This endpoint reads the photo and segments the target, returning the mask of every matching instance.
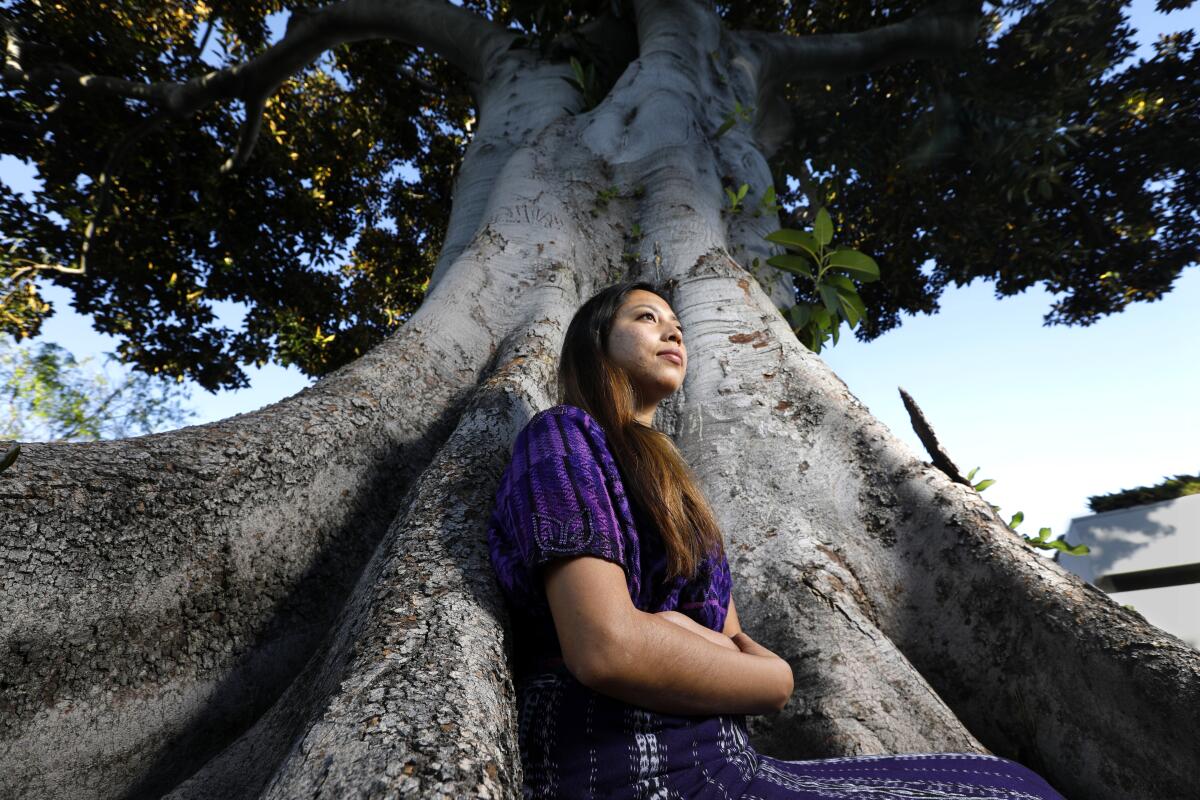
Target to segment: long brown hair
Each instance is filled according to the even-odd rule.
[[[600,423],[614,458],[625,477],[626,494],[655,522],[667,552],[667,580],[680,576],[692,577],[706,554],[724,554],[723,538],[712,511],[689,468],[671,438],[635,419],[636,390],[627,373],[608,358],[607,341],[616,313],[631,290],[646,290],[669,302],[663,291],[648,282],[624,282],[604,288],[579,307],[566,330],[558,371],[559,402],[580,407]]]

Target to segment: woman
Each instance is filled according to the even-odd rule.
[[[491,560],[514,620],[520,754],[525,776],[524,795],[531,798],[894,798],[1062,798],[1033,772],[1006,759],[972,754],[932,754],[787,761],[761,755],[748,744],[744,715],[779,711],[794,690],[790,665],[742,632],[732,597],[728,564],[715,517],[670,438],[651,428],[657,404],[682,386],[688,361],[683,329],[662,293],[650,283],[624,283],[604,289],[580,307],[566,331],[559,368],[560,404],[535,416],[515,439],[512,459],[501,480],[488,533]]]

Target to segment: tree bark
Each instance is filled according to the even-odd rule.
[[[722,185],[747,183],[750,208],[771,183],[767,160],[786,126],[759,97],[779,80],[763,47],[722,29],[710,8],[684,1],[638,3],[639,53],[598,108],[584,112],[558,66],[519,49],[495,57],[479,85],[480,124],[458,176],[450,228],[426,302],[401,330],[365,356],[283,402],[220,422],[147,437],[87,444],[27,444],[0,484],[0,796],[233,798],[318,796],[518,797],[520,790],[509,620],[487,559],[485,525],[512,439],[533,413],[554,403],[554,370],[565,327],[577,306],[600,287],[627,276],[665,282],[689,336],[690,366],[684,389],[661,408],[659,425],[674,436],[721,517],[742,625],[794,666],[797,690],[782,714],[752,719],[753,743],[769,755],[792,758],[938,750],[995,752],[1033,766],[1071,799],[1186,797],[1200,779],[1200,655],[1025,547],[981,498],[911,454],[792,333],[778,311],[792,299],[790,277],[762,265],[772,251],[761,238],[778,220],[727,208]],[[755,119],[714,137],[735,102],[758,108]]]

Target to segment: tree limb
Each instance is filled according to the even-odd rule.
[[[911,396],[902,388],[898,387],[899,391],[915,432],[931,457],[933,465],[941,470],[954,481],[967,486],[972,486],[969,480],[962,476],[958,469],[941,446],[931,426]]]
[[[244,123],[241,128],[238,145],[234,154],[220,166],[220,173],[228,173],[245,164],[256,143],[261,129],[264,109],[267,97],[263,94],[246,103]]]
[[[904,21],[861,32],[796,36],[783,33],[740,31],[738,35],[763,53],[765,66],[764,84],[771,78],[787,81],[799,79],[828,79],[875,70],[892,64],[916,59],[937,57],[947,51],[956,51],[970,46],[976,39],[982,17],[977,3],[968,2],[944,11],[927,11]]]

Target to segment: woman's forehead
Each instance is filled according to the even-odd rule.
[[[629,293],[623,306],[629,310],[633,310],[641,306],[648,307],[662,313],[666,313],[671,311],[670,306],[662,299],[652,293],[641,290]],[[678,321],[672,313],[671,318]]]

